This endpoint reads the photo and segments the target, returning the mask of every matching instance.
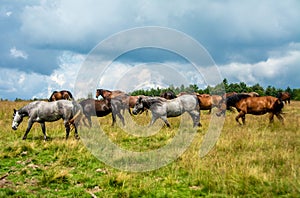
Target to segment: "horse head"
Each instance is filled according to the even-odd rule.
[[[139,97],[136,102],[136,104],[135,104],[133,109],[132,112],[135,116],[136,115],[140,112],[144,111],[143,97]]]
[[[219,110],[220,111],[216,113],[216,114],[219,118],[222,114],[224,117],[227,109],[227,101],[226,97],[227,96],[223,97],[222,98],[216,106]]]
[[[12,128],[13,130],[17,130],[17,129],[19,125],[23,120],[23,117],[26,116],[26,115],[19,112],[18,110],[14,109],[13,117]]]

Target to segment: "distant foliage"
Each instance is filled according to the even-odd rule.
[[[159,96],[161,93],[166,91],[171,90],[177,95],[181,92],[186,92],[191,93],[195,92],[201,94],[207,94],[211,93],[218,94],[222,94],[223,90],[225,89],[227,93],[232,92],[242,93],[245,92],[256,92],[261,96],[272,96],[276,97],[277,96],[279,92],[288,92],[291,94],[291,98],[294,100],[300,100],[300,89],[292,89],[288,86],[285,90],[278,88],[273,87],[275,86],[269,86],[264,89],[259,83],[256,84],[251,86],[247,86],[247,84],[243,82],[237,83],[228,83],[227,79],[225,78],[222,83],[219,84],[214,87],[208,86],[204,89],[200,89],[197,85],[190,85],[186,88],[183,84],[179,87],[175,87],[172,85],[168,86],[170,87],[165,89],[157,88],[155,89],[153,88],[149,90],[137,90],[129,94],[134,95]]]

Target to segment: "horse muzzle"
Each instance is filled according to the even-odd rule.
[[[17,130],[18,126],[12,126],[13,131],[14,130]]]
[[[134,115],[137,115],[139,111],[140,110],[133,109],[132,112]]]

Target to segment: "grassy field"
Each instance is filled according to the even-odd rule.
[[[236,113],[227,113],[225,122],[222,132],[215,147],[203,158],[199,158],[199,149],[209,124],[210,116],[205,111],[201,116],[202,128],[198,129],[196,136],[191,145],[185,153],[172,163],[157,170],[145,172],[126,172],[111,167],[100,161],[90,153],[81,140],[76,140],[72,132],[69,140],[65,140],[65,134],[62,121],[46,124],[49,141],[44,142],[41,129],[39,124],[35,124],[29,134],[26,141],[21,140],[27,125],[27,119],[25,119],[16,132],[11,127],[13,108],[19,108],[28,102],[0,102],[0,197],[138,197],[197,197],[201,196],[214,197],[300,197],[300,102],[292,101],[291,105],[285,105],[284,110],[285,125],[283,127],[275,117],[275,124],[268,126],[268,115],[258,116],[246,115],[247,125],[240,127],[234,120]],[[138,137],[127,134],[117,126],[111,127],[111,116],[103,118],[95,118],[105,130],[110,139],[124,149],[142,151],[156,149],[167,143],[169,139],[173,137],[178,128],[179,118],[170,118],[172,129],[164,127],[159,133],[149,137]],[[146,125],[150,118],[143,114],[135,117],[136,121]]]

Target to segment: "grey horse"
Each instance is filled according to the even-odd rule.
[[[23,118],[28,116],[28,125],[25,133],[22,140],[25,140],[34,122],[40,123],[45,140],[47,139],[46,132],[45,122],[51,122],[56,121],[60,119],[64,119],[64,124],[66,131],[66,139],[68,139],[71,125],[74,126],[75,132],[75,137],[78,138],[77,127],[76,129],[75,119],[79,118],[82,114],[82,110],[81,106],[74,101],[62,100],[52,102],[38,101],[31,102],[18,110],[14,109],[13,119],[12,124],[12,129],[17,131],[18,126],[23,120]]]
[[[155,121],[159,118],[161,118],[169,128],[171,126],[170,125],[167,119],[169,117],[176,117],[181,115],[185,112],[188,112],[191,117],[193,121],[193,126],[201,126],[200,121],[200,110],[199,101],[196,95],[183,95],[174,99],[168,100],[165,99],[161,97],[140,97],[136,103],[132,111],[134,115],[136,115],[140,112],[144,110],[145,108],[150,110],[152,114],[152,118],[150,124],[151,125],[153,125]]]

